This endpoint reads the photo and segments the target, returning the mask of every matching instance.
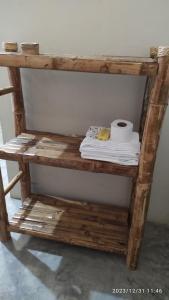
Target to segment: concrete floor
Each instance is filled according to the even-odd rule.
[[[12,234],[12,240],[4,244],[0,243],[0,300],[55,300],[96,300],[149,299],[161,299],[165,300],[169,299],[169,227],[149,223],[146,227],[145,236],[142,247],[139,266],[137,271],[129,271],[126,266],[124,258],[118,255],[105,253],[46,240],[36,238],[32,238],[25,235],[16,234]],[[7,197],[7,202],[9,214],[13,213],[19,204],[19,201]],[[133,289],[133,293],[120,294],[120,290],[115,294],[113,289],[129,289]],[[5,162],[1,161],[5,185],[7,181],[7,177]],[[154,293],[156,289],[162,289],[163,294],[148,293],[152,288]],[[145,293],[139,294],[134,293],[138,289],[145,289]]]

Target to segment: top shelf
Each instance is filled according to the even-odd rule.
[[[79,72],[102,73],[112,74],[133,75],[144,75],[153,76],[157,73],[158,65],[157,61],[153,59],[149,58],[131,57],[122,57],[104,56],[92,57],[70,56],[57,56],[37,54],[31,54],[15,52],[0,52],[0,66],[10,67],[25,68],[53,70],[74,71]]]

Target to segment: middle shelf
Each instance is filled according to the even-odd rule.
[[[35,131],[28,131],[19,135],[0,147],[0,159],[13,160],[20,161],[31,162],[39,164],[72,169],[101,173],[113,174],[131,177],[137,177],[138,166],[128,166],[106,162],[94,160],[85,159],[81,158],[79,150],[80,144],[83,138],[84,137],[69,136],[65,136],[51,133],[47,133]]]

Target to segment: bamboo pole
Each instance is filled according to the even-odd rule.
[[[143,135],[140,158],[138,175],[135,187],[133,205],[133,213],[131,226],[130,230],[128,246],[127,263],[130,268],[135,269],[137,264],[139,250],[141,243],[148,206],[154,167],[156,157],[156,153],[158,145],[160,131],[166,108],[168,100],[169,82],[169,47],[158,47],[158,62],[159,66],[158,70],[150,96],[148,109],[146,117]]]
[[[152,59],[156,59],[158,55],[158,48],[156,47],[151,47],[150,50],[150,56]]]
[[[13,94],[14,113],[15,125],[15,134],[16,136],[20,134],[25,131],[26,131],[26,124],[24,106],[22,89],[21,82],[20,71],[18,68],[10,67],[8,68],[10,81],[13,86],[14,86],[15,90]],[[23,201],[29,196],[31,187],[31,183],[29,167],[29,163],[19,162],[19,170],[23,172],[23,175],[20,182],[21,184],[21,193],[22,201]]]
[[[25,49],[21,51],[27,51],[27,53],[0,53],[0,66],[24,68],[42,69],[51,70],[58,70],[67,71],[99,73],[129,75],[138,75],[136,76],[144,75],[153,76],[157,73],[157,69],[158,65],[156,61],[150,58],[119,57],[107,56],[84,57],[82,56],[64,56],[40,55],[42,54],[37,55],[38,52],[35,50]],[[32,54],[34,50],[36,54]]]
[[[14,175],[14,177],[10,182],[6,188],[5,187],[4,193],[5,195],[9,193],[11,190],[21,178],[23,176],[23,172],[21,171],[19,172],[18,173],[15,177]]]
[[[5,195],[4,191],[2,178],[1,169],[0,170],[0,240],[3,242],[8,241],[10,238],[10,233],[8,231],[8,218],[6,206],[5,199]]]
[[[0,96],[8,94],[14,92],[14,87],[11,86],[11,87],[0,89]]]
[[[9,79],[11,84],[14,88],[13,96],[14,116],[15,130],[15,134],[16,136],[20,134],[25,131],[26,131],[26,126],[25,113],[23,97],[21,79],[20,71],[19,68],[12,67],[8,67]],[[31,183],[29,167],[29,163],[19,162],[19,170],[23,172],[23,175],[20,182],[21,184],[21,193],[22,201],[24,201],[26,197],[28,197],[30,193],[31,187]],[[4,45],[8,48],[8,42]]]
[[[39,44],[37,43],[21,43],[21,49],[23,54],[35,55],[39,55]]]
[[[144,95],[143,99],[142,110],[140,120],[140,124],[139,133],[140,141],[142,141],[143,133],[145,124],[146,116],[148,108],[149,101],[150,95],[154,82],[155,77],[147,77],[145,87]]]
[[[149,100],[151,91],[154,84],[155,77],[156,73],[155,75],[151,77],[147,76],[146,81],[144,94],[143,101],[141,116],[140,121],[140,125],[139,132],[140,140],[142,140],[143,133],[144,129],[145,121],[148,108]],[[157,60],[158,48],[154,47],[151,47],[150,50],[150,57]]]
[[[22,132],[26,130],[26,125],[24,107],[23,96],[21,82],[20,70],[18,68],[10,67],[8,68],[9,78],[10,82],[12,86],[14,86],[13,98],[14,114],[15,128],[15,132],[16,136],[20,134]]]
[[[2,49],[6,52],[17,52],[18,50],[18,44],[15,42],[3,42],[2,45]]]

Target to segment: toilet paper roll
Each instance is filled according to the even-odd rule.
[[[133,132],[133,125],[130,121],[119,119],[114,121],[111,124],[111,140],[115,142],[129,142],[131,140]]]

